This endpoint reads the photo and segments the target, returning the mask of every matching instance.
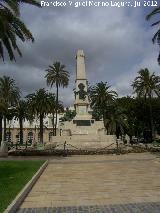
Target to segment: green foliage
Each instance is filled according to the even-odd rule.
[[[19,100],[19,101],[13,111],[14,113],[15,118],[24,120],[28,117],[28,113],[27,102],[24,100]]]
[[[152,104],[152,100],[154,96],[155,95],[159,97],[160,97],[160,76],[156,76],[154,73],[150,73],[150,72],[146,67],[145,69],[141,69],[138,73],[138,75],[134,80],[132,84],[134,91],[137,95],[138,98],[143,98],[144,100],[142,104],[143,108],[144,106],[144,111],[143,115],[145,115],[146,117],[147,113],[145,112],[148,112],[149,122],[146,122],[144,123],[148,125],[144,128],[146,128],[150,130],[152,134],[153,139],[154,137],[154,122]],[[149,107],[149,111],[148,109]]]
[[[89,94],[91,101],[91,105],[92,107],[96,107],[100,109],[102,109],[106,107],[106,105],[108,105],[112,104],[112,103],[117,96],[118,96],[116,92],[112,90],[108,90],[110,89],[110,86],[107,85],[107,82],[104,82],[100,81],[102,82],[98,83],[94,86],[90,88]]]
[[[16,106],[13,111],[15,119],[18,119],[19,120],[20,134],[20,143],[23,144],[23,121],[25,121],[25,119],[29,119],[30,118],[29,113],[28,107],[27,106],[27,102],[24,100],[20,100]]]
[[[59,96],[59,87],[61,87],[62,86],[63,88],[68,86],[69,80],[69,72],[65,70],[65,65],[64,65],[59,62],[55,62],[51,67],[50,65],[48,69],[46,69],[47,75],[46,73],[45,77],[47,81],[47,85],[52,87],[55,83],[56,87],[56,104],[55,108],[56,114],[56,118],[55,131],[54,131],[56,136],[57,117],[58,112]]]
[[[26,96],[28,103],[29,108],[31,109],[32,113],[38,116],[41,114],[45,115],[46,114],[49,112],[50,108],[49,106],[50,102],[50,98],[47,92],[44,88],[38,90],[34,93],[30,94]]]
[[[5,103],[6,107],[10,107],[17,103],[18,99],[19,101],[20,95],[20,91],[18,87],[16,85],[15,80],[7,76],[2,76],[4,77],[0,77],[0,98],[4,100],[4,105]]]
[[[35,115],[39,118],[40,122],[40,142],[43,143],[43,122],[44,116],[50,112],[51,106],[50,108],[51,101],[51,97],[45,89],[43,88],[44,89],[40,89],[34,93],[30,94],[25,98],[27,98],[29,111],[34,115]]]
[[[29,4],[40,7],[40,3],[36,0],[2,0],[2,3],[0,4],[0,8],[6,8],[6,7],[13,13],[18,16],[20,15],[20,4],[27,3],[25,4]]]
[[[156,96],[160,96],[160,76],[156,76],[154,73],[150,73],[150,72],[146,67],[145,69],[141,69],[138,73],[138,75],[134,80],[132,84],[133,89],[135,93],[136,93],[138,97],[142,97],[146,99],[149,98],[153,97],[154,93]]]
[[[64,115],[61,119],[62,123],[64,121],[71,121],[76,115],[76,111],[75,110],[73,111],[67,109]]]
[[[106,83],[108,82],[104,82],[100,81],[102,82],[96,84],[95,86],[91,86],[89,89],[88,94],[89,92],[89,98],[91,102],[91,108],[92,106],[94,113],[93,113],[99,120],[102,116],[104,121],[105,121],[107,109],[109,107],[112,105],[116,97],[118,96],[116,92],[112,90],[110,90],[110,86]]]
[[[127,123],[127,129],[125,129],[125,133],[127,133],[130,137],[134,135],[135,136],[140,136],[142,133],[144,128],[144,124],[145,116],[143,107],[144,99],[135,99],[128,96],[126,97],[124,97],[117,99],[117,105],[124,110],[124,114],[126,115]]]
[[[159,147],[160,145],[160,139],[155,139],[152,143],[156,148],[156,146]]]
[[[9,120],[12,119],[13,115],[11,111],[13,110],[10,108],[17,104],[18,101],[20,97],[20,91],[18,87],[17,87],[15,82],[14,79],[11,78],[7,76],[2,76],[4,77],[0,77],[0,98],[1,102],[0,107],[0,113],[1,117],[0,122],[0,142],[1,144],[2,134],[2,116],[4,120],[4,142],[6,139],[6,119],[8,116]]]
[[[113,135],[114,133],[118,139],[120,135],[122,136],[126,131],[128,128],[127,117],[125,113],[123,108],[119,107],[116,103],[115,105],[112,105],[109,110],[108,110],[106,114],[105,125],[106,128],[108,133],[109,134]]]
[[[17,44],[17,38],[18,38],[23,42],[30,40],[31,40],[33,43],[34,39],[30,31],[21,20],[19,17],[20,13],[19,6],[20,2],[25,3],[31,4],[36,6],[40,6],[40,5],[37,1],[33,0],[3,0],[0,4],[0,59],[1,57],[4,61],[4,55],[5,49],[7,50],[9,57],[11,61],[16,59],[15,58],[14,51],[16,51],[21,57],[22,55],[22,54]]]
[[[125,113],[127,117],[128,128],[126,132],[129,136],[143,137],[143,132],[145,128],[149,129],[150,127],[149,117],[150,109],[148,102],[146,103],[144,100],[144,98],[135,98],[127,97],[123,97],[118,99],[117,98],[117,102],[118,106],[123,108]],[[152,98],[151,102],[153,114],[153,118],[154,130],[160,133],[160,98]]]
[[[97,121],[98,121],[102,120],[102,116],[103,117],[100,109],[99,109],[95,107],[94,106],[92,113],[92,118],[96,120]]]
[[[25,185],[32,177],[42,164],[45,161],[0,161],[0,212],[3,212],[5,208],[6,208]]]
[[[156,15],[160,15],[160,7],[159,6],[156,8],[150,13],[146,16],[146,19],[149,20],[153,17],[158,16]],[[158,45],[160,45],[160,28],[158,28],[158,30],[154,35],[152,39],[153,43],[157,42]],[[158,20],[151,25],[153,26],[159,26],[160,22],[160,19]],[[159,53],[158,60],[159,65],[160,63],[160,55]]]
[[[56,129],[55,125],[55,121],[54,119],[56,111],[56,97],[54,93],[50,93],[48,94],[49,96],[49,113],[52,114],[52,119],[53,133],[54,137],[56,133],[55,132],[55,127]],[[58,110],[57,109],[58,113],[60,113],[64,111],[64,108],[62,102],[58,101],[58,108],[57,106]]]
[[[152,98],[152,103],[151,101],[153,112],[153,117],[154,125],[155,129],[160,136],[160,98]]]
[[[69,82],[69,75],[68,71],[65,70],[65,65],[63,65],[59,62],[55,62],[51,67],[50,65],[48,69],[46,69],[47,75],[46,73],[45,77],[47,80],[47,85],[52,87],[54,84],[58,87],[67,87]]]

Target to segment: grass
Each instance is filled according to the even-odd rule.
[[[27,160],[23,161],[0,161],[0,213],[4,211],[4,210],[11,202],[21,190],[25,185],[32,177],[44,162],[45,161],[36,161]]]

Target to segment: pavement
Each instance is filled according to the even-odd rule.
[[[49,164],[19,208],[18,213],[38,212],[73,213],[123,213],[121,212],[130,213],[160,213],[160,156],[155,155],[148,153],[136,153],[138,154],[119,155],[75,156],[60,158],[49,158]]]

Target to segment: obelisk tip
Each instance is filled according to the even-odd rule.
[[[80,57],[85,57],[84,52],[83,50],[79,49],[77,52],[77,56],[76,54],[77,57],[82,56]]]

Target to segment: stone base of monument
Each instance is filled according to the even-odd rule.
[[[116,136],[114,135],[105,135],[101,136],[95,135],[91,137],[91,135],[74,135],[70,136],[56,136],[52,137],[52,142],[48,143],[45,145],[45,149],[49,149],[50,147],[54,147],[54,149],[60,150],[64,149],[64,145],[65,143],[65,148],[69,150],[80,149],[82,150],[93,149],[91,150],[96,149],[111,148],[115,148],[116,146]]]
[[[53,136],[51,142],[46,144],[44,148],[49,149],[49,147],[54,147],[59,150],[64,149],[64,142],[65,144],[65,148],[70,150],[77,149],[85,150],[90,149],[102,149],[107,147],[114,148],[116,147],[116,136],[114,135],[107,135],[104,126],[103,121],[96,121],[92,119],[91,120],[80,120],[80,117],[79,120],[75,120],[75,119],[69,122],[67,121],[63,123],[63,128],[61,132],[62,136]],[[84,116],[80,116],[84,118]]]
[[[3,142],[2,140],[0,150],[0,157],[8,157],[8,147],[7,142]]]

